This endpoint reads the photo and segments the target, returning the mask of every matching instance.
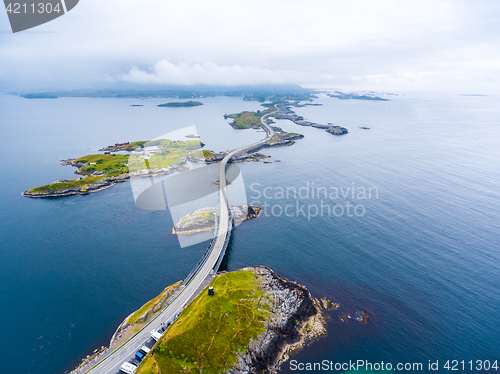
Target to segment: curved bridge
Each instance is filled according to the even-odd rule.
[[[264,115],[261,119],[261,126],[266,132],[266,138],[260,141],[232,151],[221,161],[219,174],[220,188],[220,198],[218,219],[215,237],[202,259],[185,280],[178,293],[172,296],[171,304],[131,338],[120,346],[116,348],[87,371],[81,372],[87,374],[113,374],[120,373],[121,363],[130,361],[141,346],[145,345],[145,341],[150,339],[149,332],[160,328],[162,322],[173,320],[176,314],[180,314],[186,305],[203,290],[206,285],[213,279],[225,254],[233,225],[232,216],[226,194],[226,167],[229,160],[237,154],[244,153],[264,143],[274,135],[274,130],[264,120],[269,116],[278,110]]]

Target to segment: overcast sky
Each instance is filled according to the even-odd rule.
[[[164,0],[82,0],[70,13],[25,33],[11,34],[6,12],[0,11],[0,88],[22,89],[112,87],[128,81],[143,84],[218,84],[222,85],[278,83],[295,83],[308,87],[395,91],[410,90],[438,90],[465,93],[496,93],[500,87],[500,2],[495,0],[452,1],[438,0],[345,0],[287,1],[191,0],[174,1]]]

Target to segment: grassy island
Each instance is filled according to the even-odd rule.
[[[262,111],[253,112],[247,111],[235,114],[225,115],[225,118],[232,118],[233,120],[231,126],[236,129],[245,129],[252,128],[256,129],[260,128],[261,120],[263,116],[276,110],[273,105]]]
[[[91,154],[75,159],[63,160],[63,165],[69,165],[79,168],[75,173],[84,176],[79,178],[63,180],[42,186],[33,188],[25,192],[26,196],[38,197],[42,195],[58,194],[65,191],[69,194],[92,192],[112,183],[128,180],[129,172],[138,172],[142,170],[157,170],[166,168],[182,162],[189,156],[203,157],[204,153],[199,149],[205,145],[197,140],[188,140],[184,141],[164,139],[149,141],[138,141],[111,146],[101,149],[105,154]],[[139,151],[131,153],[123,154],[111,153],[119,151]]]
[[[202,372],[221,373],[230,368],[237,361],[237,353],[249,344],[250,340],[266,330],[264,323],[270,312],[268,301],[258,283],[258,278],[252,271],[239,271],[218,276],[212,283],[215,291],[215,296],[208,296],[205,291],[201,294],[185,309],[180,317],[166,332],[154,350],[153,354],[149,354],[138,369],[137,374],[178,373],[198,373]]]
[[[198,101],[188,101],[186,102],[171,102],[163,104],[158,105],[158,107],[189,107],[200,106],[204,104]]]

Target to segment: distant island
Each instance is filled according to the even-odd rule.
[[[309,100],[316,97],[315,95],[316,91],[311,89],[303,88],[297,85],[274,85],[252,86],[195,86],[187,88],[183,86],[168,86],[163,89],[158,90],[150,89],[81,89],[69,91],[35,92],[9,92],[9,95],[15,95],[27,98],[42,98],[75,97],[112,98],[165,98],[188,99],[214,97],[218,96],[233,97],[240,97],[244,100],[251,101],[265,102],[266,101],[273,102],[281,100]]]
[[[42,93],[38,94],[28,94],[21,96],[27,99],[57,99],[58,97],[57,95],[49,93]]]
[[[337,98],[343,100],[348,100],[352,99],[357,100],[362,100],[383,101],[389,101],[389,99],[387,99],[371,94],[365,94],[345,93],[340,91],[336,91],[333,93],[328,93],[327,95],[333,98]]]
[[[203,105],[203,103],[196,101],[188,101],[186,102],[172,102],[156,105],[159,107],[190,107],[199,106]]]

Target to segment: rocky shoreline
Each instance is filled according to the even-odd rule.
[[[196,233],[215,230],[215,217],[213,213],[218,213],[218,206],[214,208],[202,208],[182,217],[179,221],[172,229],[172,234],[187,235],[191,235]],[[236,223],[255,218],[258,216],[261,210],[260,207],[256,206],[241,205],[239,206],[233,206],[229,207],[233,210],[233,218]]]
[[[320,300],[313,298],[305,286],[299,284],[277,276],[270,268],[261,265],[242,268],[235,271],[252,271],[258,278],[259,286],[265,295],[260,299],[269,306],[271,312],[265,323],[265,331],[250,341],[247,347],[238,353],[237,362],[223,373],[230,374],[255,373],[276,374],[291,355],[327,334],[327,322],[323,311],[337,309],[339,305],[324,298]],[[111,339],[109,347],[101,347],[86,357],[78,367],[69,374],[81,374],[105,357],[116,347],[122,344],[134,334],[143,324],[148,322],[155,314],[167,306],[172,298],[178,290],[180,282],[166,288],[142,314],[135,322],[130,320],[138,311],[131,313],[119,326]]]
[[[301,116],[298,115],[292,110],[290,105],[288,106],[280,107],[277,113],[272,114],[271,118],[272,117],[276,119],[286,119],[291,121],[298,125],[303,126],[309,126],[325,130],[325,131],[334,135],[343,135],[348,133],[348,129],[344,127],[331,124],[322,124],[311,122],[306,120]],[[295,107],[302,107],[306,105],[304,105],[295,103]]]
[[[200,156],[189,154],[180,162],[161,169],[143,170],[131,173],[126,172],[118,175],[110,176],[105,176],[106,172],[102,171],[96,171],[90,172],[82,169],[89,167],[87,163],[78,162],[78,159],[72,159],[62,160],[62,165],[69,165],[79,168],[75,173],[100,178],[84,185],[84,178],[78,186],[46,191],[36,191],[37,188],[29,189],[21,194],[26,197],[37,198],[60,197],[98,192],[111,187],[118,183],[125,182],[135,177],[142,177],[166,175],[174,172],[188,170],[187,161],[208,163],[207,164],[220,162],[227,156],[228,152],[215,153],[211,151],[202,151],[207,152]],[[296,140],[305,137],[301,134],[284,132],[280,127],[273,126],[275,133],[271,138],[258,144],[242,153],[236,154],[229,162],[233,163],[240,162],[257,161],[271,157],[258,152],[264,148],[269,147],[292,146]],[[307,121],[290,109],[292,105],[299,107],[316,104],[307,103],[302,105],[297,102],[286,105],[278,105],[278,111],[270,116],[277,119],[287,119],[301,126],[310,126],[323,129],[327,132],[336,135],[348,134],[347,128],[330,124],[324,125]],[[145,141],[118,143],[98,150],[106,154],[122,151],[130,151],[144,145]],[[64,182],[75,182],[75,180],[55,181],[53,184]],[[268,123],[273,123],[272,118],[267,118]],[[116,174],[120,170],[111,170]],[[153,140],[147,144],[155,144]],[[200,142],[201,148],[205,145]]]
[[[86,356],[79,365],[68,374],[82,374],[107,356],[113,350],[125,342],[134,335],[137,329],[142,327],[146,323],[147,323],[161,310],[167,307],[172,301],[172,297],[179,289],[181,281],[169,286],[162,292],[154,303],[147,308],[142,316],[135,321],[130,319],[141,309],[133,312],[123,320],[121,324],[117,328],[111,339],[108,347],[103,346],[97,349],[91,354]]]
[[[238,362],[225,372],[228,374],[257,373],[276,374],[281,365],[289,359],[290,355],[319,338],[327,334],[327,322],[322,311],[322,303],[312,297],[307,288],[295,282],[289,281],[276,275],[272,270],[264,266],[254,266],[241,269],[239,270],[251,270],[259,277],[260,285],[265,295],[270,300],[272,313],[266,322],[266,331],[250,342],[244,351],[239,351]]]
[[[93,183],[88,184],[84,186],[79,186],[58,190],[53,190],[46,192],[32,192],[30,189],[22,193],[23,196],[34,198],[38,198],[61,197],[75,195],[83,195],[98,192],[111,187],[118,183],[129,181],[132,178],[136,178],[151,177],[165,175],[175,172],[185,171],[189,169],[186,160],[181,161],[181,162],[162,169],[145,170],[129,173],[124,173],[114,177],[103,178]],[[62,160],[62,165],[69,165],[67,160]],[[65,181],[57,181],[53,183],[60,183]]]

